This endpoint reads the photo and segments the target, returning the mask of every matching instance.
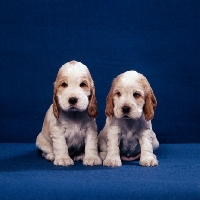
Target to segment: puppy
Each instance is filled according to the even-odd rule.
[[[103,166],[122,166],[121,160],[130,161],[134,160],[140,157],[140,165],[145,166],[154,166],[158,165],[157,157],[153,154],[153,150],[157,148],[159,144],[155,134],[152,129],[151,120],[154,116],[154,110],[157,106],[157,102],[153,92],[147,80],[143,75],[138,73],[135,71],[127,71],[114,79],[112,86],[106,100],[106,108],[105,112],[107,117],[105,126],[98,136],[99,148],[100,152],[99,154],[103,162]]]
[[[97,144],[97,127],[95,119],[97,116],[97,104],[95,94],[95,89],[93,81],[88,68],[80,62],[72,61],[63,65],[59,70],[54,85],[53,103],[48,110],[45,117],[42,129],[36,140],[36,146],[43,151],[42,155],[48,160],[54,162],[54,165],[68,166],[74,164],[74,160],[83,160],[83,165],[100,165],[102,162],[98,155]]]

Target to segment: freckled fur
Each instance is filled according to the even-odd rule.
[[[94,84],[88,68],[80,62],[72,61],[62,66],[59,70],[54,85],[53,104],[51,105],[46,114],[43,125],[42,130],[39,134],[36,140],[36,146],[43,151],[43,156],[48,160],[53,161],[55,165],[60,165],[64,166],[73,165],[75,160],[83,160],[83,165],[98,165],[102,163],[98,155],[97,148],[97,127],[95,118],[97,117],[97,103],[96,101]],[[78,99],[76,103],[72,106],[68,100],[73,97]],[[82,87],[80,85],[83,81],[86,85]],[[63,81],[68,86],[62,86]]]
[[[115,78],[113,82],[109,93],[106,100],[106,110],[105,112],[107,117],[105,126],[98,136],[100,156],[103,161],[103,166],[122,166],[121,160],[131,161],[140,157],[140,164],[143,166],[154,166],[158,164],[156,157],[153,153],[153,149],[156,149],[159,145],[155,134],[152,129],[151,120],[154,115],[154,109],[156,108],[157,102],[152,90],[147,80],[143,75],[138,73],[135,71],[128,71]],[[122,109],[123,106],[130,106],[130,112],[126,114],[126,119]],[[136,98],[132,95],[135,93],[141,94]],[[117,93],[120,92],[120,95]]]

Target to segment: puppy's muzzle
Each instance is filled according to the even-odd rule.
[[[128,114],[129,113],[131,108],[129,107],[131,106],[123,106],[122,109],[123,114]]]
[[[71,97],[71,99],[70,97],[68,101],[70,105],[75,105],[78,101],[79,100],[75,97]]]

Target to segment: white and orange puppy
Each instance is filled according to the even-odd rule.
[[[83,165],[100,165],[102,162],[98,155],[97,144],[97,127],[95,119],[97,116],[97,105],[93,80],[87,67],[80,62],[72,61],[65,64],[59,69],[56,80],[54,84],[54,88],[53,103],[48,110],[45,117],[42,129],[36,140],[36,146],[43,151],[43,156],[48,160],[53,161],[55,165],[69,166],[74,164],[74,160],[83,160]]]
[[[154,116],[154,110],[157,106],[157,102],[153,92],[146,78],[141,74],[134,71],[128,71],[122,74],[121,74],[114,79],[112,86],[106,100],[106,108],[105,112],[107,117],[105,126],[98,136],[99,148],[100,152],[99,154],[102,160],[104,166],[122,166],[121,160],[130,161],[134,160],[140,157],[140,165],[145,166],[154,166],[159,165],[155,155],[153,154],[153,150],[159,146],[156,136],[152,129],[151,120]]]

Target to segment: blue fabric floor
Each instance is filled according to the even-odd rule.
[[[24,144],[15,143],[11,144],[2,143],[0,146],[0,199],[62,199],[150,199],[200,199],[200,144],[161,144],[158,150],[155,151],[160,164],[156,167],[143,167],[139,166],[139,161],[127,162],[123,162],[123,167],[111,168],[100,166],[91,167],[82,165],[82,162],[75,162],[75,166],[65,167],[54,166],[52,162],[48,162],[41,156],[41,152],[36,149],[35,144],[22,143]]]

